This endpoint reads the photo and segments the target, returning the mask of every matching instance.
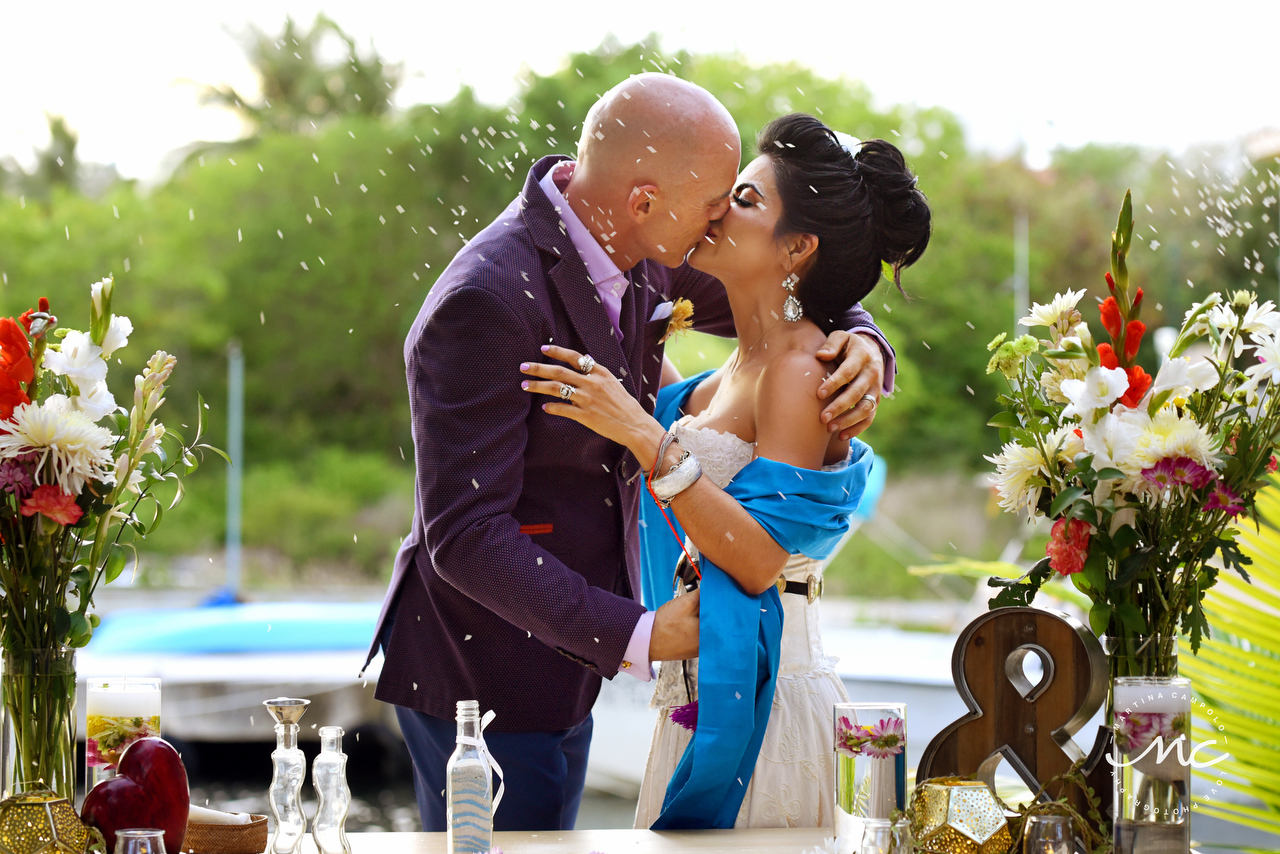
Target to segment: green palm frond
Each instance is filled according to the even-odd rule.
[[[1212,782],[1219,794],[1197,798],[1197,812],[1258,830],[1280,834],[1280,532],[1266,523],[1259,528],[1244,522],[1236,535],[1243,552],[1252,558],[1252,585],[1232,574],[1223,573],[1205,601],[1214,635],[1203,643],[1198,656],[1182,655],[1179,662],[1180,674],[1191,677],[1198,699],[1207,704],[1194,719],[1193,738],[1198,743],[1213,739],[1218,742],[1198,758],[1222,749],[1231,758],[1210,768],[1194,770],[1197,775]],[[1256,495],[1260,515],[1271,523],[1280,523],[1280,486],[1273,482]],[[1223,795],[1230,790],[1260,801],[1260,805],[1225,802]],[[1213,709],[1213,718],[1207,718],[1207,709]]]

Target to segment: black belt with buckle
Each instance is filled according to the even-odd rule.
[[[803,581],[789,581],[784,578],[780,577],[776,583],[776,587],[780,593],[787,593],[805,596],[809,604],[815,601],[821,596],[823,589],[823,580],[811,574]]]

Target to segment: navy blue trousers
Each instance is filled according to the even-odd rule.
[[[494,831],[573,830],[583,791],[593,724],[591,716],[571,729],[554,732],[485,732],[485,743],[504,773],[505,794],[494,816]],[[416,799],[425,832],[446,831],[445,809],[446,765],[456,746],[457,723],[397,705],[397,717],[413,762]]]

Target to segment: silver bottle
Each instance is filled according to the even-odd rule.
[[[446,808],[447,848],[449,854],[483,854],[491,849],[492,829],[492,784],[490,766],[474,742],[482,741],[478,701],[469,700],[457,702],[457,747],[447,764]]]
[[[339,726],[327,726],[319,728],[321,751],[313,762],[312,771],[313,784],[318,798],[317,810],[312,826],[312,835],[319,854],[350,854],[351,848],[345,833],[345,823],[351,801],[351,794],[346,778],[347,756],[342,752],[341,741],[344,731]]]
[[[277,748],[272,752],[273,776],[269,791],[270,808],[276,821],[276,829],[268,850],[273,854],[294,854],[299,848],[306,829],[306,820],[301,805],[300,794],[306,767],[304,753],[297,747],[298,723],[310,701],[303,699],[278,698],[263,702],[276,722]]]

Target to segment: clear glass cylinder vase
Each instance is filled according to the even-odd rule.
[[[1113,686],[1113,732],[1112,763],[1114,767],[1114,844],[1116,854],[1184,854],[1190,849],[1191,751],[1189,740],[1191,709],[1191,685],[1188,679],[1173,676],[1117,677]]]
[[[856,850],[853,846],[864,836],[864,822],[869,819],[888,819],[906,806],[906,704],[880,703],[852,703],[834,705],[834,752],[835,786],[834,833],[846,846],[845,854]]]
[[[76,794],[76,713],[76,688],[75,650],[69,647],[3,650],[3,671],[0,675],[0,690],[3,694],[3,727],[0,733],[0,788],[6,798],[20,790],[45,787],[74,803]]]
[[[86,681],[85,711],[86,721],[85,789],[86,793],[99,783],[115,776],[117,763],[128,746],[141,738],[161,736],[161,680],[157,678],[127,677],[88,677]]]
[[[1111,679],[1139,677],[1174,677],[1178,675],[1179,638],[1175,636],[1152,636],[1115,634],[1105,636],[1099,639],[1108,658]]]

